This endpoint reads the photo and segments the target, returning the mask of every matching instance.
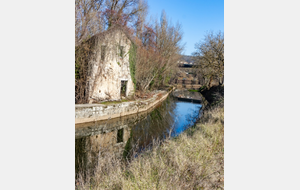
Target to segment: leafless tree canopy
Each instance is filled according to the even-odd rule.
[[[181,56],[180,55],[182,51],[183,47],[181,44],[182,37],[182,33],[180,24],[173,26],[168,20],[165,12],[163,11],[159,22],[157,19],[154,23],[154,27],[148,26],[144,26],[144,31],[140,37],[141,45],[138,51],[137,61],[136,65],[137,69],[136,75],[137,85],[141,91],[146,91],[151,83],[153,87],[166,84],[171,79],[171,75],[175,73],[176,65]]]
[[[218,80],[220,84],[223,84],[224,80],[224,34],[221,32],[215,33],[211,32],[206,35],[204,40],[199,42],[195,46],[196,51],[192,54],[195,56],[194,59],[195,63],[200,65],[199,68],[199,74],[205,79],[206,83],[205,85],[210,88],[212,80]]]
[[[127,25],[128,23],[129,22],[134,23],[139,15],[147,10],[147,2],[144,0],[106,0],[105,2],[104,15],[106,23],[108,27],[112,26],[115,22],[121,25]]]
[[[102,17],[101,16],[101,8],[103,8],[103,0],[75,0],[75,46],[79,45],[82,41],[104,30],[104,21]]]
[[[132,26],[136,25],[139,29],[141,26],[144,23],[147,12],[148,5],[146,0],[75,0],[75,46],[79,45],[83,41],[98,33],[102,32],[114,24],[117,24],[125,26],[129,25],[129,22]]]

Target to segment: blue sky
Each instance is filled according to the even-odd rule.
[[[211,30],[215,32],[220,31],[224,32],[224,0],[149,0],[148,2],[149,8],[148,17],[159,18],[163,9],[167,15],[174,25],[178,21],[182,26],[183,32],[184,32],[182,41],[186,44],[185,49],[183,53],[186,55],[190,55],[194,50],[195,43],[196,43],[203,39],[204,35]]]

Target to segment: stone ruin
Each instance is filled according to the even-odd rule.
[[[129,51],[133,43],[129,35],[118,25],[107,30],[92,37],[79,48],[83,49],[85,44],[88,44],[89,51],[85,51],[88,56],[76,53],[76,60],[84,60],[80,64],[87,68],[83,75],[85,75],[84,84],[84,93],[81,93],[84,98],[84,103],[91,103],[109,100],[119,100],[127,96],[134,94],[134,85],[130,74],[129,55]],[[79,94],[79,87],[75,87],[75,93]],[[77,59],[81,56],[86,59]],[[76,96],[75,101],[76,103]]]

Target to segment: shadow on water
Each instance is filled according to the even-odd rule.
[[[137,153],[143,150],[143,149],[151,147],[153,139],[162,140],[170,136],[173,137],[178,135],[190,126],[194,124],[199,117],[199,111],[201,107],[201,104],[197,103],[178,101],[178,99],[170,96],[168,98],[152,110],[148,112],[140,114],[136,114],[119,118],[111,119],[107,121],[85,123],[75,127],[75,162],[76,174],[80,167],[81,168],[93,168],[98,157],[105,152],[112,152],[121,157],[130,157],[134,152]]]

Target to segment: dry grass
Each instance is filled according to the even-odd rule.
[[[206,111],[203,116],[202,122],[189,129],[182,134],[175,138],[166,140],[162,143],[154,142],[152,149],[144,152],[130,162],[126,162],[117,158],[113,155],[108,154],[100,158],[94,175],[88,175],[87,179],[78,178],[76,182],[76,189],[224,189],[224,107],[219,107]]]

